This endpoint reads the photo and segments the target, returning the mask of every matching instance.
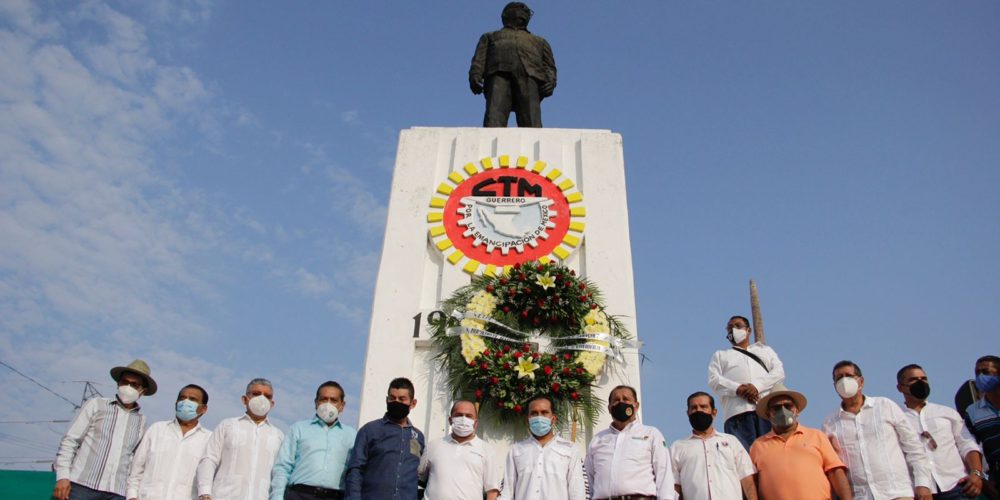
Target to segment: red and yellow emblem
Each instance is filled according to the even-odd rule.
[[[462,169],[451,172],[445,182],[440,183],[431,199],[428,217],[430,242],[442,252],[447,261],[471,274],[500,274],[504,267],[532,260],[552,260],[565,261],[582,242],[586,215],[582,194],[573,182],[559,170],[541,161],[530,162],[527,157],[504,156],[484,158],[476,163],[468,163]]]

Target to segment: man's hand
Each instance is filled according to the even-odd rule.
[[[933,500],[933,496],[931,492],[928,487],[919,486],[914,489],[916,500]]]
[[[540,86],[540,95],[545,97],[553,95],[555,84],[551,82],[543,82]]]
[[[57,481],[52,495],[55,500],[68,500],[71,488],[71,484],[69,479],[62,479]]]
[[[756,387],[752,384],[747,383],[739,386],[736,391],[738,396],[741,397],[751,403],[756,404],[759,397],[759,393]]]
[[[470,88],[473,94],[477,95],[482,94],[484,89],[482,84],[478,81],[470,78]]]
[[[983,485],[983,479],[976,475],[971,473],[969,475],[959,480],[958,484],[962,486],[962,494],[967,497],[972,498],[978,497],[982,491]]]

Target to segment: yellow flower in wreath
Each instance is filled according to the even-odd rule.
[[[522,358],[518,364],[515,368],[519,378],[527,377],[533,380],[535,376],[534,371],[540,367],[540,364],[534,363],[532,359],[525,357],[527,358]]]
[[[556,281],[547,271],[545,274],[537,276],[536,283],[544,290],[556,286]]]

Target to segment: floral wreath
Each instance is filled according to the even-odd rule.
[[[594,382],[610,357],[621,362],[621,347],[633,346],[628,332],[617,317],[605,313],[600,290],[588,280],[576,276],[575,271],[553,262],[531,261],[509,267],[500,276],[474,276],[471,284],[455,291],[442,305],[444,318],[433,323],[431,329],[432,340],[439,349],[438,359],[442,362],[448,386],[454,395],[477,402],[481,416],[502,422],[523,422],[527,410],[523,403],[536,395],[546,395],[554,401],[556,414],[562,416],[570,414],[573,422],[582,421],[592,426],[604,405],[593,393]]]

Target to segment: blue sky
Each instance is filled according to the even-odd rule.
[[[88,379],[107,395],[114,392],[107,370],[137,357],[149,360],[162,392],[142,401],[151,421],[171,418],[173,395],[183,383],[198,382],[212,394],[207,424],[238,413],[243,384],[254,376],[269,376],[276,384],[276,420],[282,425],[310,416],[314,386],[332,377],[348,389],[348,421],[356,421],[366,335],[398,131],[413,126],[478,126],[484,103],[467,91],[466,72],[478,35],[499,26],[500,2],[46,2],[0,2],[0,267],[0,359],[76,401]],[[811,399],[803,422],[815,426],[838,402],[828,374],[836,360],[852,358],[866,371],[867,393],[895,397],[894,374],[901,365],[914,361],[928,368],[933,400],[946,404],[979,355],[997,352],[990,320],[1000,300],[1000,266],[997,262],[1000,166],[1000,6],[994,2],[535,2],[531,29],[551,41],[559,71],[559,85],[542,110],[547,127],[612,129],[624,138],[640,339],[645,342],[643,417],[672,440],[688,434],[683,398],[704,386],[711,352],[725,346],[723,325],[731,314],[749,314],[747,280],[758,280],[768,340],[785,361],[789,384]],[[0,421],[68,420],[73,407],[6,369],[1,369]],[[0,424],[0,462],[6,467],[33,467],[25,461],[51,458],[66,424]]]

